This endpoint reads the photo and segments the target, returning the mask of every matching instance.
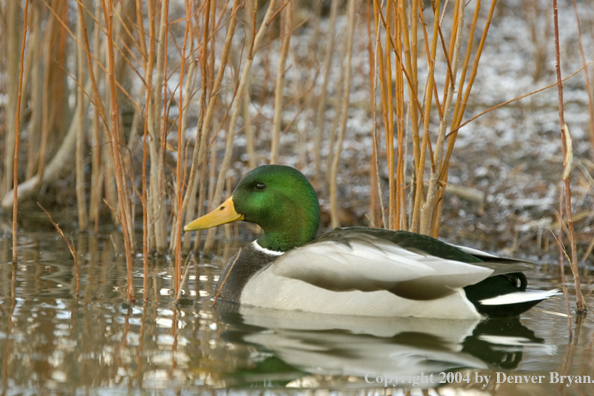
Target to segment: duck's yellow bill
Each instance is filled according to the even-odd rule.
[[[245,219],[243,214],[238,214],[235,210],[231,196],[217,208],[211,212],[191,222],[184,226],[184,231],[193,231],[207,229],[220,225]]]

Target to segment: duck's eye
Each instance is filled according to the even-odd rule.
[[[259,182],[261,183],[257,183],[255,186],[256,189],[261,191],[265,189],[266,188],[266,184]]]

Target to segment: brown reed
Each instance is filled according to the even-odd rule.
[[[17,251],[18,247],[17,228],[18,204],[17,196],[18,192],[18,163],[19,153],[20,131],[21,98],[22,97],[24,60],[25,49],[27,28],[27,21],[29,1],[26,0],[25,6],[22,38],[20,54],[19,74],[19,78],[17,98],[17,104],[15,120],[15,139],[14,158],[13,169],[14,173],[13,180],[14,185],[13,188],[13,208],[12,231],[13,246],[12,259],[13,263],[17,264]]]
[[[128,300],[134,300],[134,288],[132,271],[133,267],[132,254],[128,223],[130,218],[128,202],[125,196],[125,191],[126,187],[123,175],[121,152],[120,133],[118,114],[118,108],[116,91],[113,43],[112,35],[113,23],[113,5],[112,0],[108,0],[107,4],[103,3],[103,14],[106,21],[107,29],[107,42],[109,66],[109,76],[111,115],[111,146],[112,158],[115,172],[119,206],[121,213],[119,217],[122,224],[122,232],[124,241],[127,270],[127,296]]]
[[[570,266],[574,279],[576,295],[577,314],[585,314],[587,311],[587,306],[581,290],[580,275],[577,266],[577,249],[572,215],[571,198],[571,186],[569,178],[569,174],[571,170],[573,156],[569,131],[565,123],[564,115],[563,88],[560,65],[561,61],[559,45],[559,33],[557,0],[553,0],[554,32],[555,40],[556,71],[559,102],[559,116],[564,160],[563,165],[564,169],[563,176],[565,199],[565,215],[567,220],[568,234],[571,255]]]

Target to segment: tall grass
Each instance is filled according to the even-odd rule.
[[[369,184],[368,225],[438,236],[452,158],[459,130],[473,117],[466,110],[480,72],[491,24],[497,23],[496,1],[336,0],[329,2],[209,0],[126,0],[84,1],[39,0],[34,2],[10,1],[3,5],[4,24],[0,42],[7,55],[3,65],[8,100],[3,109],[5,123],[0,192],[4,209],[13,208],[16,228],[17,203],[39,199],[47,188],[54,193],[67,185],[77,206],[78,226],[97,232],[100,222],[112,222],[121,227],[128,268],[128,298],[133,298],[131,274],[134,255],[141,249],[146,271],[150,255],[173,253],[175,260],[174,283],[178,293],[183,281],[182,253],[212,247],[216,230],[192,238],[181,233],[183,224],[219,205],[245,169],[264,163],[294,163],[311,175],[333,227],[341,225],[344,177],[344,148],[351,138],[349,121],[356,106],[351,92],[369,92],[364,105],[365,117],[373,122],[368,135],[366,178]],[[27,149],[18,159],[18,129],[27,130]],[[142,241],[137,245],[135,224],[142,215]],[[544,15],[535,5],[525,8],[527,15]],[[587,65],[587,50],[580,42],[583,66]],[[23,72],[23,87],[16,85],[19,66]],[[27,104],[27,115],[20,114],[16,105]],[[310,30],[308,46],[303,44],[306,28]],[[538,46],[539,60],[547,47]],[[26,12],[25,26],[18,25]]]
[[[13,264],[17,264],[17,259],[18,245],[16,236],[17,234],[17,221],[18,213],[17,196],[19,152],[20,136],[20,125],[21,103],[23,79],[24,57],[27,29],[27,12],[29,4],[29,0],[26,0],[25,7],[25,15],[24,22],[20,55],[18,88],[17,92],[16,105],[15,126],[14,134],[15,136],[15,141],[13,167],[14,174],[13,179],[14,186],[13,189],[13,199],[15,203],[13,206],[13,222],[12,226],[13,240],[13,256],[12,258]]]
[[[571,258],[569,261],[574,279],[576,291],[576,298],[577,312],[584,315],[587,311],[587,306],[581,291],[580,276],[577,266],[577,253],[571,204],[571,186],[569,176],[571,170],[573,155],[571,145],[572,141],[569,130],[565,122],[563,92],[563,84],[561,74],[561,65],[559,35],[558,10],[557,0],[553,0],[554,20],[555,49],[557,85],[558,89],[559,116],[563,154],[563,165],[564,169],[563,176],[564,187],[563,189],[564,197],[560,196],[560,202],[565,201],[565,215],[567,220],[567,224],[569,237]]]

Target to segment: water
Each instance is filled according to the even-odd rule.
[[[67,394],[113,395],[221,393],[231,389],[240,393],[297,392],[316,390],[335,390],[345,394],[367,392],[383,394],[386,383],[397,395],[409,390],[414,394],[494,395],[533,394],[591,394],[594,385],[550,383],[559,380],[561,375],[572,375],[572,381],[594,379],[593,356],[594,326],[591,315],[578,325],[575,317],[570,318],[574,337],[570,338],[564,298],[558,297],[542,303],[518,319],[473,322],[434,320],[362,318],[249,309],[219,304],[214,309],[211,300],[221,267],[237,248],[220,239],[217,254],[192,264],[181,304],[176,304],[170,290],[173,268],[170,260],[165,258],[151,262],[148,269],[148,289],[143,291],[144,273],[140,257],[135,263],[134,274],[136,301],[130,304],[126,299],[126,273],[120,234],[78,235],[75,240],[78,256],[78,286],[74,262],[65,244],[55,231],[19,232],[19,264],[11,264],[11,238],[0,238],[0,369],[2,395]],[[557,264],[542,265],[537,272],[529,275],[530,283],[539,288],[559,288]],[[594,298],[588,297],[587,302],[594,308]]]

